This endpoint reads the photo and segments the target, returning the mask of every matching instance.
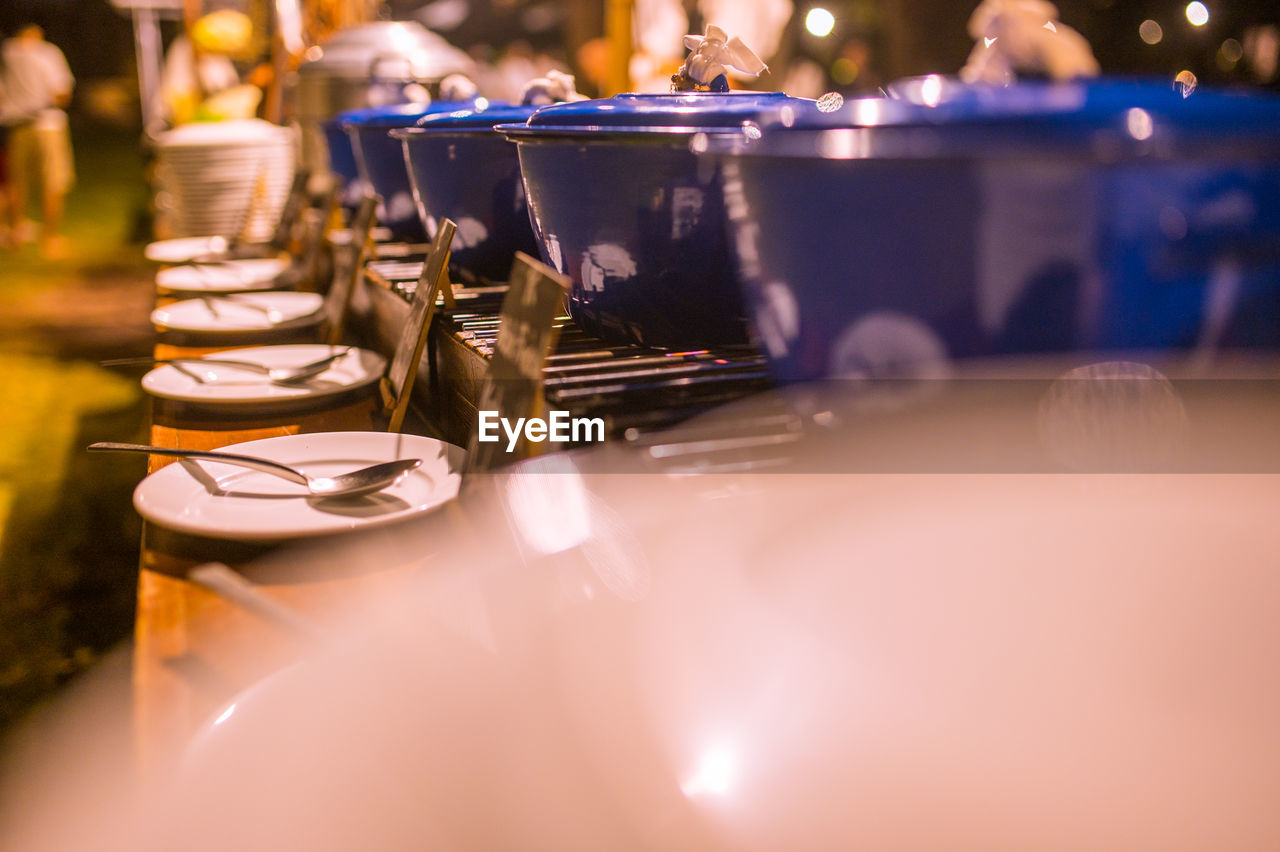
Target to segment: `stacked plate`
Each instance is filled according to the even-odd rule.
[[[372,464],[417,457],[424,463],[395,484],[376,493],[346,498],[318,499],[296,484],[262,472],[211,461],[167,465],[143,480],[134,492],[133,503],[143,517],[159,525],[188,534],[235,541],[274,541],[361,530],[401,522],[421,515],[455,498],[460,487],[466,452],[434,438],[405,434],[374,432],[325,432],[279,436],[231,445],[221,450],[280,462],[313,477],[333,476]]]
[[[283,344],[220,351],[205,358],[171,361],[154,368],[142,378],[142,388],[155,397],[182,402],[221,406],[243,412],[280,403],[325,398],[364,388],[378,381],[385,372],[387,362],[383,356],[370,350],[322,344]],[[331,360],[323,371],[301,380],[276,375],[275,371],[286,372]]]
[[[160,290],[172,293],[195,292],[218,292],[229,293],[260,290],[284,289],[285,285],[279,283],[276,278],[289,269],[289,262],[282,257],[253,259],[236,259],[207,263],[187,264],[160,269],[156,277],[156,284]]]
[[[323,297],[316,293],[285,291],[236,293],[217,296],[204,296],[175,302],[156,309],[151,315],[151,322],[163,331],[215,334],[238,334],[302,328],[322,323]]]
[[[256,119],[183,125],[162,135],[157,145],[160,189],[157,199],[158,211],[169,218],[175,236],[232,235],[243,234],[250,242],[269,240],[289,191],[295,164],[295,144],[293,131]]]

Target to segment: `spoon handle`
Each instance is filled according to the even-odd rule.
[[[271,371],[268,376],[274,383],[287,386],[295,384],[302,384],[328,370],[335,362],[344,357],[345,353],[332,355],[320,361],[314,362],[295,368],[280,369]]]
[[[327,641],[330,637],[315,623],[263,594],[253,583],[224,564],[213,562],[194,567],[187,575],[187,579],[258,615],[295,632],[301,637],[317,643]]]
[[[310,486],[310,481],[305,475],[292,468],[276,462],[254,457],[221,452],[192,450],[117,442],[98,442],[90,445],[87,449],[94,452],[114,451],[144,453],[182,458],[204,459],[247,468],[274,475],[305,486]]]
[[[225,359],[191,356],[193,357],[165,358],[139,357],[112,359],[99,362],[103,367],[142,365],[154,364],[158,365],[169,364],[200,364],[232,366],[263,374],[269,374],[270,368],[258,363],[233,359]]]

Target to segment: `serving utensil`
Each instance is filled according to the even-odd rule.
[[[239,306],[255,311],[266,316],[269,322],[276,325],[284,320],[284,314],[277,309],[267,307],[245,300],[235,299],[230,296],[222,296],[218,297],[202,295],[198,297],[205,306],[211,317],[219,320],[223,318],[217,307],[218,304]]]
[[[187,358],[132,358],[116,359],[100,362],[102,366],[124,366],[144,364],[170,364],[191,377],[198,383],[206,383],[206,379],[188,370],[183,369],[182,365],[200,365],[229,366],[264,375],[271,381],[280,384],[300,383],[325,371],[335,362],[343,357],[350,351],[350,347],[346,347],[341,351],[297,367],[270,367],[256,362],[226,358],[193,357]]]
[[[293,632],[300,638],[317,643],[326,641],[331,637],[314,622],[262,593],[257,586],[242,575],[222,563],[212,562],[194,567],[187,575],[188,580],[213,592],[253,613]]]
[[[251,469],[276,476],[304,486],[315,497],[346,497],[373,493],[394,485],[422,464],[422,459],[404,459],[376,464],[368,467],[329,477],[311,477],[289,466],[266,459],[224,452],[192,450],[117,442],[101,442],[90,445],[87,450],[97,452],[115,451],[144,453],[182,458],[202,459]]]

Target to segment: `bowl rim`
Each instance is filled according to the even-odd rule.
[[[449,135],[470,136],[495,134],[497,123],[491,126],[472,126],[468,127],[438,126],[426,127],[416,126],[391,128],[388,132],[389,136],[403,141],[407,141],[419,136],[428,135]]]
[[[741,135],[742,126],[698,126],[680,125],[666,126],[584,125],[570,126],[546,125],[530,126],[523,123],[497,124],[493,129],[514,142],[549,142],[568,139],[608,144],[622,139],[651,141],[657,143],[684,142],[699,134],[716,135]]]

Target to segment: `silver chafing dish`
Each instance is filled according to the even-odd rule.
[[[426,99],[437,96],[439,81],[452,74],[472,75],[474,64],[468,55],[416,22],[382,21],[358,25],[341,31],[324,44],[309,48],[297,72],[294,87],[295,117],[301,128],[302,162],[315,173],[328,173],[329,159],[321,124],[346,110]]]

